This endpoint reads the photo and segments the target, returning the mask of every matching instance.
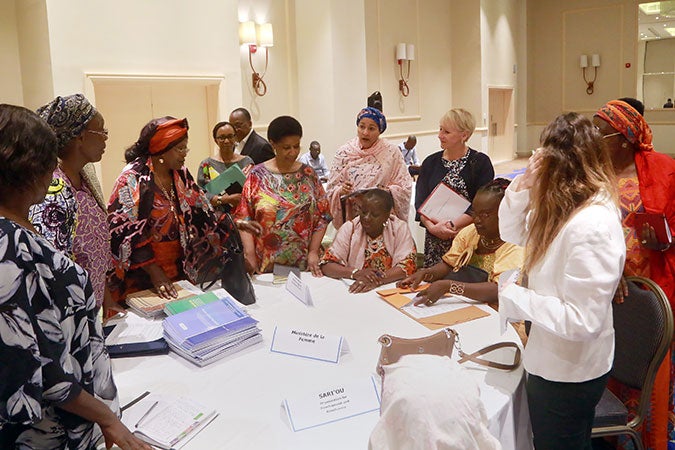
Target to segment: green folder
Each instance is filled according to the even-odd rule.
[[[239,192],[240,193],[245,181],[246,177],[240,167],[235,163],[210,182],[205,185],[205,189],[211,194],[218,195],[224,192],[226,192],[230,194]],[[238,190],[231,192],[231,187],[238,186]]]
[[[220,300],[219,297],[213,292],[205,292],[205,293],[179,300],[174,301],[166,304],[164,310],[167,316],[173,315],[210,303]]]

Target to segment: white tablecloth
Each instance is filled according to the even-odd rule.
[[[381,300],[375,293],[349,294],[344,282],[324,277],[316,279],[303,272],[302,278],[310,285],[315,307],[309,308],[291,296],[284,288],[259,279],[255,283],[258,302],[248,310],[260,323],[264,339],[263,343],[201,369],[175,354],[113,360],[113,368],[122,406],[145,391],[187,395],[218,410],[221,415],[189,443],[185,449],[313,449],[366,449],[370,433],[378,419],[378,413],[374,412],[295,433],[285,423],[280,406],[282,400],[291,394],[373,375],[379,352],[378,337],[385,333],[405,337],[418,337],[433,333]],[[489,419],[489,429],[500,441],[505,449],[529,449],[529,423],[523,385],[524,378],[522,367],[512,372],[491,369],[469,362],[464,365],[481,381],[481,394]],[[302,327],[345,337],[351,352],[341,358],[339,365],[270,352],[271,336],[276,325],[283,327]],[[464,351],[471,352],[491,343],[505,340],[520,342],[511,326],[504,336],[500,336],[497,315],[488,306],[480,306],[492,315],[456,326]],[[506,362],[510,350],[505,350],[501,356]]]

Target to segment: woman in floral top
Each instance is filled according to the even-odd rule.
[[[390,193],[381,189],[370,189],[362,196],[359,216],[340,227],[331,247],[327,251],[322,260],[322,270],[325,275],[335,278],[351,278],[357,281],[350,286],[349,291],[356,293],[368,291],[382,284],[398,280],[415,272],[416,268],[416,249],[407,223],[393,215],[394,202]]]
[[[247,269],[250,273],[256,272],[263,273],[272,271],[275,263],[309,270],[316,276],[321,276],[319,265],[319,248],[327,226],[331,219],[326,194],[313,169],[297,161],[300,150],[300,140],[302,136],[302,127],[297,120],[289,116],[282,116],[273,120],[268,127],[268,139],[276,153],[275,157],[256,166],[250,172],[243,189],[241,201],[235,213],[236,218],[245,221],[254,220],[261,224],[263,231],[257,238],[247,232],[241,233]]]

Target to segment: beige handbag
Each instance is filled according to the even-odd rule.
[[[452,357],[453,348],[457,348],[460,358],[459,363],[470,361],[486,366],[509,371],[516,369],[520,365],[521,357],[521,351],[518,345],[512,342],[502,342],[490,345],[470,354],[463,352],[460,345],[458,333],[451,328],[447,327],[432,335],[420,338],[405,339],[385,334],[378,339],[381,345],[381,350],[377,367],[378,374],[385,375],[382,366],[397,362],[403,355],[418,354],[427,354]],[[480,356],[501,348],[510,347],[515,349],[514,360],[512,364],[506,364],[479,358]]]

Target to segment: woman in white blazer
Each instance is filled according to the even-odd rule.
[[[531,321],[529,340],[524,352],[524,366],[528,374],[527,385],[528,401],[536,449],[591,449],[590,439],[595,407],[603,392],[614,356],[614,335],[611,303],[623,269],[625,246],[617,203],[612,165],[600,133],[588,119],[576,113],[567,113],[558,117],[542,131],[540,147],[530,159],[526,172],[511,183],[499,208],[500,236],[506,241],[527,247],[522,277],[500,280],[499,311],[502,322],[522,320]]]

